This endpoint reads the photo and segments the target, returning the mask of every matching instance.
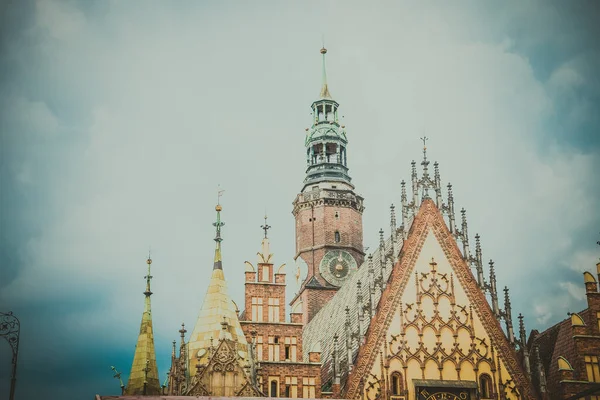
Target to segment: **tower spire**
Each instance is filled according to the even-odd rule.
[[[148,268],[147,274],[144,278],[146,279],[145,301],[145,305],[135,352],[128,384],[125,390],[125,394],[132,395],[139,394],[160,395],[160,385],[155,353],[151,312],[151,303],[150,298],[152,294],[150,284],[152,278],[151,273],[151,268],[152,260],[149,253],[146,263]]]
[[[325,56],[327,52],[327,50],[324,46],[324,42],[320,52],[322,55],[322,85],[320,93],[320,99],[332,99],[331,95],[328,88],[326,70]]]
[[[215,238],[216,246],[215,251],[214,264],[213,269],[222,269],[221,247],[221,243],[223,239],[221,237],[221,228],[224,224],[220,218],[220,212],[222,211],[222,207],[220,204],[220,197],[223,192],[222,190],[218,190],[218,203],[215,209],[217,213],[217,220],[213,225],[216,229],[216,234]]]

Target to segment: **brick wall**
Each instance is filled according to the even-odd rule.
[[[302,258],[306,263],[308,267],[306,283],[314,276],[322,286],[329,286],[326,291],[303,287],[298,297],[294,299],[293,305],[302,300],[303,306],[303,323],[310,321],[316,314],[334,295],[337,288],[332,288],[321,275],[319,271],[319,265],[327,251],[341,249],[348,251],[356,259],[357,267],[361,265],[364,259],[363,249],[362,204],[362,199],[358,202],[347,200],[339,200],[338,196],[353,199],[357,198],[352,192],[341,190],[337,191],[328,189],[327,191],[319,191],[311,192],[311,196],[298,195],[294,207],[294,214],[296,222],[296,255]]]
[[[262,379],[262,387],[263,393],[269,395],[269,378],[279,378],[279,397],[285,397],[285,377],[297,377],[297,397],[302,397],[303,389],[303,378],[313,378],[315,382],[315,398],[321,398],[320,364],[295,363],[277,362],[262,362],[259,374]]]

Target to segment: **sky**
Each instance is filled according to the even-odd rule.
[[[365,198],[364,245],[377,247],[380,227],[389,232],[389,205],[400,203],[400,181],[410,179],[410,161],[421,159],[421,136],[428,136],[428,158],[439,161],[442,183],[452,182],[456,209],[466,208],[471,242],[480,233],[484,260],[494,259],[499,287],[510,286],[514,320],[522,312],[528,329],[543,329],[586,307],[582,271],[594,271],[599,257],[600,135],[600,46],[600,9],[594,1],[564,2],[533,1],[528,3],[315,1],[309,2],[12,1],[0,2],[0,311],[12,310],[22,323],[16,398],[82,398],[119,393],[119,383],[112,377],[111,364],[128,377],[143,308],[144,277],[149,246],[153,260],[152,303],[156,349],[161,380],[166,377],[170,360],[170,345],[183,321],[191,331],[202,302],[212,266],[217,188],[223,189],[223,265],[233,299],[242,306],[244,261],[255,263],[266,211],[276,265],[287,263],[289,300],[296,291],[292,202],[301,188],[305,170],[304,134],[311,121],[310,106],[320,91],[322,40],[327,48],[327,75],[331,94],[339,103],[348,137],[348,162],[356,191]],[[10,364],[7,344],[0,346],[0,393],[8,393]]]

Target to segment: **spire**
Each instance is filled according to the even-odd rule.
[[[225,225],[220,219],[220,212],[222,211],[222,207],[220,204],[220,197],[223,191],[218,191],[218,203],[215,209],[217,213],[217,221],[212,225],[216,227],[216,234],[215,238],[216,246],[215,251],[214,264],[213,269],[222,269],[221,243],[223,239],[221,237],[221,227]]]
[[[319,98],[322,99],[332,99],[331,95],[329,91],[327,82],[326,69],[325,56],[328,50],[324,47],[322,47],[320,51],[322,55],[322,84],[320,93]]]
[[[331,96],[328,87],[325,70],[325,59],[326,49],[322,47],[321,52],[323,59],[323,79],[320,97],[312,103],[312,126],[306,129],[305,143],[307,167],[303,191],[317,183],[325,181],[339,184],[345,189],[354,189],[349,172],[347,157],[347,151],[348,141],[345,126],[340,121],[338,109],[339,105]]]
[[[236,350],[244,360],[247,360],[247,343],[238,318],[236,307],[228,293],[227,286],[222,266],[220,244],[222,240],[220,230],[223,225],[220,218],[222,207],[219,202],[216,207],[217,215],[217,222],[213,224],[216,228],[216,235],[215,239],[216,245],[214,265],[203,303],[187,346],[188,372],[193,377],[197,371],[195,367],[207,362],[210,356],[211,343],[222,336],[226,339],[236,343]],[[221,324],[226,321],[226,325]]]
[[[148,271],[145,277],[146,281],[145,300],[145,305],[131,370],[128,383],[124,393],[129,395],[144,394],[155,395],[160,395],[160,385],[155,352],[153,334],[151,311],[151,303],[150,298],[152,294],[150,284],[152,278],[151,273],[151,268],[152,260],[149,253],[147,261]]]

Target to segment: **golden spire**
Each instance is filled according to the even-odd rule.
[[[213,341],[222,337],[237,343],[237,350],[245,359],[247,355],[247,343],[239,322],[235,306],[228,292],[222,265],[221,252],[221,227],[224,225],[220,218],[222,207],[219,202],[216,207],[218,221],[212,224],[216,227],[216,235],[215,239],[216,245],[213,269],[205,297],[199,314],[188,344],[188,359],[190,367],[189,371],[190,377],[197,373],[196,365],[206,363],[210,354],[209,350]],[[223,192],[219,190],[219,197]]]
[[[145,395],[160,394],[160,385],[155,353],[151,312],[151,306],[150,297],[152,294],[150,286],[151,277],[151,268],[152,260],[149,253],[147,261],[148,270],[147,274],[144,278],[146,279],[145,304],[144,310],[130,374],[128,384],[125,390],[125,394],[130,395]]]
[[[320,51],[322,55],[322,85],[320,95],[320,99],[332,99],[331,95],[328,89],[327,79],[326,72],[325,56],[327,52],[327,49],[323,46]]]

